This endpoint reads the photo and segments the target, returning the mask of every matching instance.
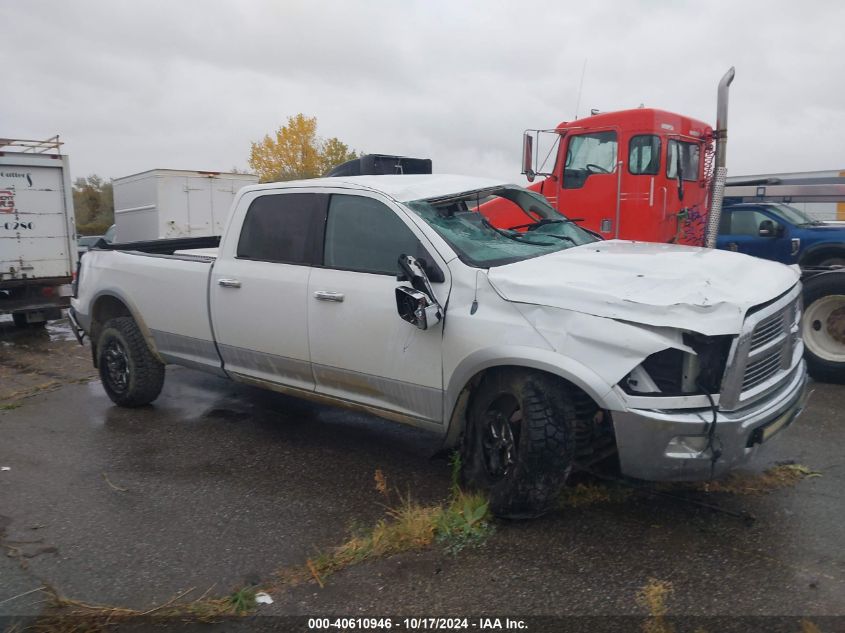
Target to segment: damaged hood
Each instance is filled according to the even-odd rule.
[[[508,301],[559,308],[609,318],[654,326],[686,329],[708,335],[735,334],[740,331],[745,314],[749,308],[769,301],[785,293],[798,282],[800,275],[796,270],[781,264],[726,251],[652,243],[613,240],[590,244],[488,270],[488,279],[497,292]]]

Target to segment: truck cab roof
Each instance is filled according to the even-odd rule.
[[[375,175],[321,178],[270,183],[245,187],[242,192],[288,188],[338,187],[348,189],[366,190],[380,192],[399,202],[427,199],[446,195],[505,185],[509,183],[493,179],[471,176],[447,174],[425,174],[423,175]]]
[[[661,130],[673,134],[703,138],[712,133],[712,128],[705,122],[675,113],[655,108],[642,108],[597,113],[591,116],[571,121],[561,122],[556,128],[558,132],[597,129],[612,127],[618,127],[633,131],[644,131]]]

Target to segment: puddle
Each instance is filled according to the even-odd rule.
[[[74,341],[77,340],[71,328],[69,320],[66,317],[61,319],[47,322],[46,329],[51,341]]]
[[[35,343],[74,341],[76,340],[67,317],[55,320],[48,321],[44,327],[33,327],[21,328],[15,327],[11,314],[0,314],[0,347],[6,348],[19,344],[29,345]]]

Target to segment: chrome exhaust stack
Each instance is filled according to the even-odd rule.
[[[716,145],[714,179],[707,225],[705,246],[710,249],[715,247],[719,227],[727,173],[726,164],[726,155],[729,87],[735,76],[735,68],[731,67],[719,82],[718,90],[716,128],[713,133]]]

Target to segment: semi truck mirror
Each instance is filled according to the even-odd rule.
[[[533,182],[535,178],[535,173],[533,169],[533,137],[526,131],[523,138],[523,167],[522,172],[526,177],[529,182]]]

